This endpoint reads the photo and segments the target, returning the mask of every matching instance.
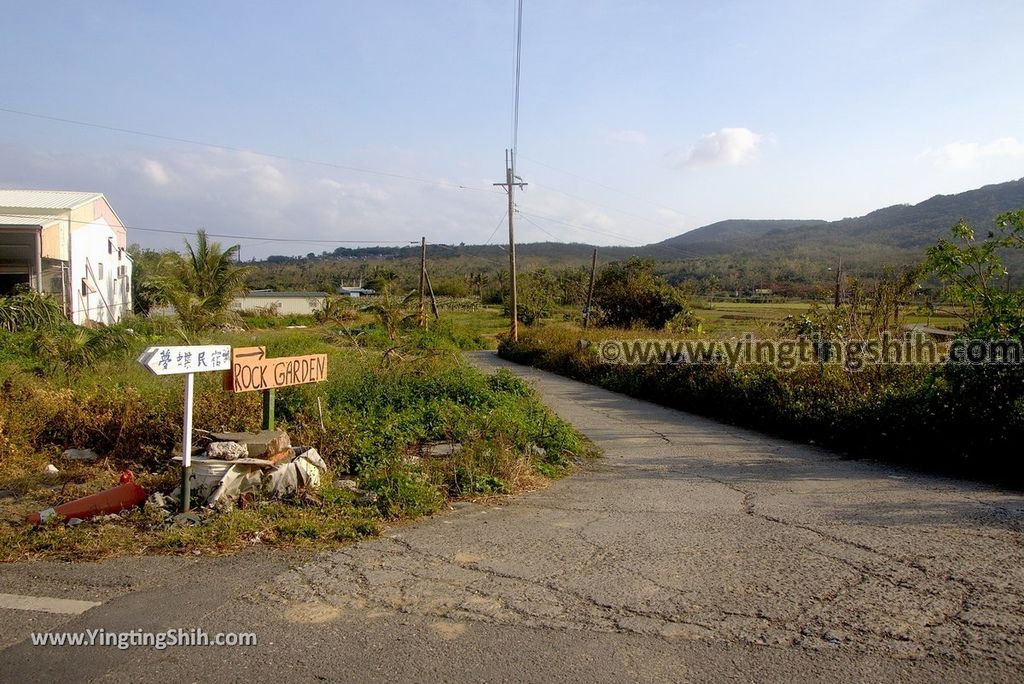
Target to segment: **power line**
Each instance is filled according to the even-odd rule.
[[[320,160],[314,160],[282,154],[267,152],[210,142],[90,122],[8,108],[0,106],[0,112],[85,127],[138,136],[235,152],[252,154],[263,157],[306,164],[423,183],[438,186],[479,192],[496,193],[493,189],[473,187],[451,182],[412,176],[346,165]]]
[[[542,184],[534,182],[533,185],[568,197],[573,198],[591,205],[604,208],[634,218],[645,221],[653,225],[673,231],[677,232],[681,229],[658,222],[647,217],[608,205],[597,202],[581,196],[577,195]]]
[[[551,165],[533,158],[526,156],[524,158],[536,164],[555,171],[578,179],[604,189],[612,191],[658,208],[678,214],[685,215],[684,213],[678,210],[652,201],[630,192],[617,188],[592,180],[580,175]]]
[[[490,235],[488,239],[484,244],[486,246],[490,244],[496,234],[498,230],[503,224],[507,215],[507,209],[501,217]]]
[[[403,243],[414,244],[419,241],[405,239],[351,240],[344,240],[297,238],[265,237],[250,235],[237,235],[207,232],[206,236],[230,239],[265,242],[278,242],[320,244],[363,244],[374,245],[384,243]],[[196,234],[196,230],[185,230],[165,228],[153,228],[122,224],[121,227],[127,230],[192,236]],[[38,215],[3,213],[4,216],[34,220],[44,219],[51,221],[67,222],[90,225],[96,221],[75,220],[65,217],[50,215],[42,217]]]
[[[623,235],[561,220],[556,218],[537,214],[533,214],[521,211],[517,212],[525,218],[530,216],[584,231],[610,236],[630,243],[634,246],[644,247],[649,245]],[[668,244],[661,244],[660,247],[675,251],[689,258],[699,258],[706,256]]]
[[[516,25],[516,41],[515,64],[513,119],[513,134],[511,143],[513,176],[515,169],[515,159],[518,149],[519,110],[520,94],[521,66],[522,30],[523,0],[518,0],[518,5]]]
[[[551,237],[555,239],[556,242],[561,242],[561,238],[555,235],[544,228],[531,219],[526,215],[520,212],[520,216],[529,223],[544,233]]]

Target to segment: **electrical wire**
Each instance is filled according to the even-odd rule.
[[[495,227],[488,239],[484,244],[485,246],[489,245],[494,238],[497,233],[498,229],[501,227],[508,215],[507,209],[501,217]]]
[[[250,235],[238,235],[210,232],[206,232],[207,236],[220,238],[264,242],[278,242],[320,244],[356,244],[375,245],[384,243],[409,244],[419,244],[418,240],[399,239],[355,240],[320,239],[298,238],[266,237]],[[50,215],[45,216],[10,213],[4,212],[4,216],[34,220],[45,219],[47,223],[54,221],[67,222],[90,225],[96,221],[75,220],[65,217]],[[196,234],[196,230],[185,230],[165,228],[155,228],[121,224],[121,227],[127,230],[192,236]]]
[[[227,151],[252,154],[263,157],[280,160],[319,166],[360,173],[398,179],[463,190],[493,193],[500,192],[490,188],[479,188],[456,183],[352,166],[321,160],[314,160],[293,156],[250,149],[217,143],[155,133],[145,131],[83,121],[4,107],[0,107],[0,112],[85,127],[216,149]]]
[[[680,229],[628,211],[612,206],[604,204],[564,191],[542,184],[532,181],[532,184],[536,187],[541,188],[581,201],[590,205],[599,207],[620,213],[620,214],[644,221],[656,226],[678,233]]]
[[[536,159],[526,156],[522,157],[531,162],[552,170],[578,179],[604,189],[609,190],[657,208],[672,212],[681,215],[685,215],[684,213],[676,209],[655,202],[630,192],[592,180],[578,174],[551,165]]]
[[[511,166],[513,178],[510,180],[515,181],[515,163],[518,147],[519,112],[521,68],[523,0],[518,0],[518,5],[516,27],[516,42],[513,116],[513,132],[511,144]]]

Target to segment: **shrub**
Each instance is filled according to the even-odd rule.
[[[944,365],[878,367],[870,374],[848,371],[840,366],[804,366],[787,372],[770,365],[752,365],[733,368],[722,365],[602,365],[592,348],[585,347],[566,330],[553,327],[523,331],[518,342],[504,340],[498,350],[502,357],[662,404],[795,439],[820,443],[850,454],[1005,480],[1019,478],[1016,467],[1006,459],[1024,439],[1024,379],[1018,367]]]
[[[602,269],[595,283],[594,300],[597,322],[603,326],[627,328],[639,326],[655,329],[661,329],[676,316],[687,308],[682,295],[654,274],[654,261],[634,257],[625,262],[615,262]]]

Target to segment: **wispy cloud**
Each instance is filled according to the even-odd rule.
[[[744,164],[755,158],[764,136],[747,129],[741,128],[722,128],[703,136],[688,150],[674,150],[669,152],[668,156],[672,165],[678,168],[686,168],[708,166],[731,166]]]
[[[1003,158],[1024,157],[1024,144],[1013,137],[1002,137],[987,143],[965,142],[954,142],[935,149],[929,149],[922,152],[922,157],[930,161],[937,167],[943,170],[961,170],[975,168],[987,160]]]
[[[202,227],[214,232],[253,236],[246,255],[293,254],[335,249],[332,240],[414,240],[424,234],[433,242],[468,241],[494,224],[504,207],[488,193],[460,192],[457,201],[435,187],[396,179],[370,178],[240,151],[147,148],[110,153],[78,152],[49,153],[12,145],[0,145],[0,186],[34,187],[104,192],[129,228],[129,240],[154,248],[181,247],[182,236],[153,229],[192,230]],[[263,238],[293,238],[297,243],[259,241]],[[322,244],[300,242],[304,240],[325,240]]]
[[[618,143],[637,145],[642,145],[648,143],[648,137],[646,133],[642,131],[633,129],[610,130],[607,137],[610,141]]]

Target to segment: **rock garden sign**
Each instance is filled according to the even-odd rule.
[[[183,434],[182,435],[182,480],[181,487],[183,512],[188,512],[190,504],[190,490],[189,473],[191,466],[192,421],[194,373],[230,370],[231,363],[231,347],[227,345],[193,345],[191,346],[156,346],[147,348],[138,358],[138,362],[156,375],[185,375]]]
[[[275,388],[320,382],[326,379],[327,371],[327,354],[318,354],[290,357],[267,358],[265,346],[233,348],[232,353],[230,373],[225,374],[225,388],[234,392],[263,391],[263,430],[274,430],[274,410]]]

